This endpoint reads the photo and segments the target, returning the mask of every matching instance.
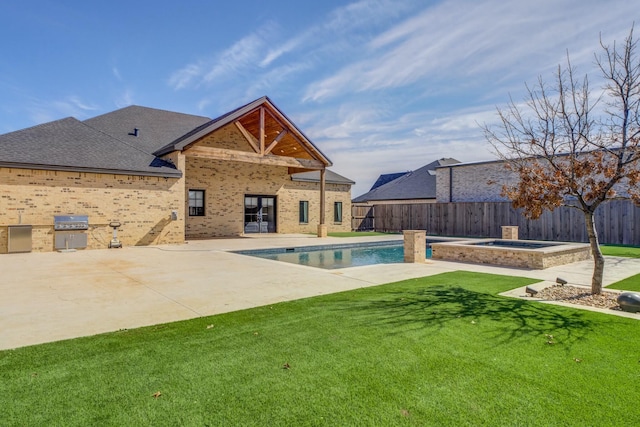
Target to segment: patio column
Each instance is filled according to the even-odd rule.
[[[325,168],[320,169],[320,222],[317,229],[317,237],[322,238],[327,236],[327,227],[325,223]]]
[[[505,240],[518,240],[519,238],[519,230],[518,226],[503,226],[501,227],[502,231],[502,239]]]

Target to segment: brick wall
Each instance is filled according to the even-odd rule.
[[[301,182],[292,181],[286,167],[274,166],[260,166],[248,163],[214,160],[191,157],[186,158],[186,189],[205,190],[205,216],[186,216],[186,238],[202,238],[241,235],[244,231],[244,195],[276,196],[276,224],[278,233],[315,233],[319,222],[320,198],[319,183]],[[350,185],[326,184],[325,191],[325,216],[329,231],[350,231],[351,214]],[[309,223],[299,224],[299,201],[309,201]],[[336,201],[343,202],[343,219],[341,223],[333,223],[333,208]]]
[[[500,195],[503,185],[514,186],[518,181],[518,174],[507,169],[504,162],[496,161],[441,168],[436,169],[436,195],[438,203],[457,202],[500,202],[509,201],[509,199]],[[626,188],[626,179],[614,186],[618,197],[629,198]],[[450,190],[451,186],[450,179],[452,175],[453,191]],[[452,194],[454,200],[449,200]]]
[[[228,236],[238,236],[244,233],[244,195],[276,196],[276,225],[278,233],[316,233],[319,221],[320,199],[319,183],[295,182],[291,180],[287,167],[277,166],[268,166],[239,162],[215,160],[187,156],[185,169],[186,181],[186,192],[190,189],[205,191],[205,216],[187,216],[185,233],[187,238],[202,238]],[[351,231],[351,185],[325,184],[325,220],[329,231]],[[194,146],[201,146],[243,151],[253,151],[239,130],[232,123],[194,142]],[[299,201],[309,201],[309,223],[299,224]],[[341,223],[333,223],[333,210],[335,201],[343,202],[343,219]],[[189,212],[186,205],[185,212]]]
[[[0,168],[0,253],[7,253],[7,225],[18,224],[21,216],[22,223],[33,225],[33,251],[54,251],[54,234],[53,227],[54,215],[88,215],[90,227],[88,231],[88,248],[107,248],[113,230],[107,224],[114,219],[123,223],[117,235],[124,245],[143,245],[165,243],[175,243],[184,241],[184,195],[182,179],[103,174]],[[178,210],[178,221],[171,221],[171,210]]]
[[[501,196],[502,186],[506,184],[510,185],[517,182],[517,175],[505,168],[503,162],[489,162],[453,167],[436,168],[436,198],[439,203],[454,202],[491,202],[508,201],[508,199]],[[453,184],[453,189],[451,192],[451,176]],[[449,199],[452,194],[452,200]]]
[[[33,225],[33,251],[53,251],[55,239],[53,224],[55,215],[88,215],[90,228],[87,232],[89,249],[108,247],[112,234],[109,222],[116,219],[122,223],[117,235],[123,245],[142,245],[184,242],[185,234],[189,238],[227,236],[238,236],[244,232],[244,195],[275,196],[277,205],[277,231],[281,233],[316,233],[319,220],[320,191],[319,183],[293,182],[286,167],[257,165],[246,163],[186,157],[176,151],[164,157],[185,174],[181,179],[172,178],[0,168],[0,253],[7,253],[8,225],[21,223]],[[350,185],[326,184],[326,222],[329,231],[351,231],[351,202]],[[248,144],[234,125],[229,125],[198,141],[199,145],[248,151]],[[205,217],[188,217],[187,194],[189,189],[205,190]],[[299,224],[299,204],[301,200],[309,201],[309,223]],[[342,201],[343,219],[341,223],[333,223],[335,201]],[[178,220],[171,220],[172,210],[178,211]]]
[[[316,233],[320,218],[320,183],[289,181],[280,192],[278,200],[282,200],[279,209],[282,219],[279,223],[279,233]],[[327,184],[325,186],[325,222],[329,232],[346,232],[351,231],[351,186],[344,184]],[[309,201],[309,224],[299,224],[299,201]],[[334,222],[334,202],[342,202],[342,222]]]

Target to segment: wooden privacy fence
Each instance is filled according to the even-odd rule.
[[[467,202],[461,203],[407,204],[396,204],[368,206],[368,212],[364,207],[354,205],[353,230],[371,230],[387,232],[399,232],[403,230],[419,229],[426,230],[429,235],[501,238],[501,226],[507,225],[518,226],[520,239],[588,242],[583,213],[579,210],[567,207],[560,207],[551,212],[545,211],[538,220],[530,220],[524,217],[521,210],[514,209],[509,202]],[[631,201],[617,200],[604,203],[597,209],[595,217],[600,243],[633,245],[640,246],[640,208],[635,206]]]
[[[352,204],[352,230],[357,231],[372,231],[375,229],[374,220],[374,206],[370,205],[364,205]]]

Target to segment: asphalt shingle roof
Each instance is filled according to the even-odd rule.
[[[42,169],[175,177],[183,174],[173,165],[157,156],[182,149],[183,145],[203,132],[207,133],[237,116],[266,101],[288,121],[290,120],[266,97],[262,97],[213,120],[207,117],[186,114],[139,106],[130,106],[83,121],[71,117],[0,135],[0,166]],[[327,182],[354,183],[346,178],[328,171]],[[318,154],[330,165],[330,161],[316,148]]]
[[[379,187],[400,177],[404,175],[409,172],[401,172],[399,173],[383,174],[378,177],[378,178],[369,191],[373,190]]]
[[[193,130],[211,121],[210,118],[133,105],[83,121],[87,125],[128,143],[148,153],[153,153]],[[131,135],[137,127],[138,131],[137,136]]]
[[[44,169],[95,171],[121,173],[129,172],[142,175],[180,176],[181,172],[172,165],[141,149],[126,143],[71,117],[46,123],[22,130],[0,135],[0,165],[10,167],[24,167]]]
[[[298,173],[291,175],[291,180],[295,181],[320,182],[320,171],[311,171],[305,172]],[[325,178],[325,183],[342,184],[347,184],[351,185],[355,184],[355,182],[328,169],[326,169]]]
[[[435,171],[436,167],[452,164],[459,163],[458,160],[451,158],[443,158],[428,164],[414,171],[405,173],[401,176],[366,193],[353,199],[353,202],[360,203],[371,201],[394,200],[425,199],[436,199],[436,180]]]

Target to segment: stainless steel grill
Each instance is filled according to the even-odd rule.
[[[81,248],[86,248],[88,240],[87,235],[84,231],[89,229],[88,215],[61,215],[59,216],[54,216],[54,226],[55,234],[54,245],[55,249],[67,250]]]
[[[88,217],[87,215],[66,215],[64,216],[54,216],[54,230],[57,231],[82,230],[86,230],[89,228]]]

